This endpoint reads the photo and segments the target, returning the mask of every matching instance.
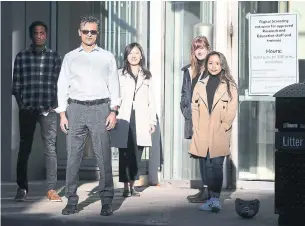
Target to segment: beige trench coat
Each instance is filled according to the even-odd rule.
[[[130,117],[131,116],[132,106],[135,110],[136,130],[136,135],[137,145],[147,147],[152,146],[152,143],[150,131],[150,125],[155,125],[157,124],[154,98],[152,84],[152,79],[146,79],[141,70],[139,73],[136,88],[134,79],[126,72],[122,73],[122,68],[118,72],[119,76],[120,90],[121,102],[117,119],[117,124],[115,128],[111,131],[111,146],[119,148],[127,148],[128,137]],[[135,93],[135,101],[133,102],[134,91]]]
[[[202,157],[206,157],[208,150],[211,158],[222,156],[226,156],[230,154],[230,144],[232,125],[234,119],[236,115],[238,100],[237,95],[237,88],[232,85],[230,87],[232,98],[229,97],[227,90],[227,86],[225,82],[221,81],[215,93],[213,103],[211,114],[209,113],[206,90],[206,86],[209,76],[197,83],[194,89],[192,100],[192,109],[193,131],[194,132],[189,152],[194,155]]]

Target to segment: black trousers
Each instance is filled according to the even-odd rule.
[[[206,158],[205,157],[206,162],[207,176],[207,182],[209,190],[211,197],[219,198],[221,192],[223,181],[223,164],[225,156],[216,157],[214,158],[210,158],[210,156],[209,151]]]
[[[131,181],[134,181],[139,179],[139,168],[141,164],[141,158],[143,151],[144,147],[140,146],[137,145],[136,138],[135,114],[134,109],[131,114],[129,130],[128,135],[128,141],[127,148],[119,148],[119,182],[127,183]]]

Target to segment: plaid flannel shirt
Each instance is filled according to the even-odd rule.
[[[31,47],[20,52],[16,55],[13,72],[13,89],[12,93],[15,97],[18,105],[20,109],[32,109],[37,110],[40,112],[47,112],[57,107],[57,82],[61,67],[61,57],[57,52],[53,51],[46,47],[39,54],[36,51]]]

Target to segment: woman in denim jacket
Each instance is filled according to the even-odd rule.
[[[208,39],[204,36],[199,36],[194,38],[191,45],[191,51],[190,64],[182,68],[183,73],[184,72],[180,106],[181,111],[185,119],[184,130],[184,139],[191,139],[193,134],[192,127],[192,114],[191,103],[193,91],[196,84],[205,71],[204,63],[206,56],[210,51],[210,45]],[[203,186],[197,194],[188,196],[187,198],[189,202],[198,203],[204,202],[209,199],[207,186],[206,179],[206,167],[205,162],[202,158],[192,155],[190,157],[198,158],[200,167],[200,172]]]

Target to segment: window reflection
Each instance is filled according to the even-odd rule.
[[[67,53],[80,45],[80,41],[78,33],[80,18],[85,15],[91,15],[100,19],[100,35],[98,41],[98,45],[114,54],[119,68],[122,66],[123,60],[123,52],[126,45],[135,41],[141,43],[146,54],[148,54],[147,46],[148,28],[148,8],[149,2],[123,1],[84,1],[72,2],[58,1],[57,36],[57,49],[62,57]],[[88,136],[84,150],[84,158],[92,158],[94,154],[92,149],[91,138]],[[65,135],[59,132],[58,142],[59,150],[65,150]],[[113,149],[113,160],[118,161],[118,154],[117,149]],[[66,153],[59,153],[59,157],[64,158]],[[114,162],[114,169],[116,165]]]

